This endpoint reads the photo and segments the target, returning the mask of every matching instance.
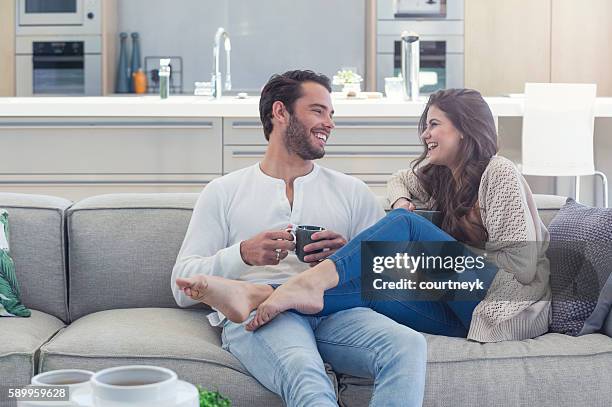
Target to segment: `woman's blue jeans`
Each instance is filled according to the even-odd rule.
[[[482,298],[477,299],[441,301],[423,300],[406,300],[406,294],[402,293],[401,298],[391,290],[377,291],[375,300],[368,300],[368,295],[362,296],[361,277],[361,241],[423,241],[436,242],[455,241],[451,236],[424,218],[405,209],[395,209],[374,225],[360,233],[346,245],[328,258],[334,262],[339,276],[339,284],[334,288],[326,291],[324,297],[324,308],[319,315],[327,315],[354,307],[367,307],[391,318],[397,322],[421,332],[448,336],[467,337],[473,310]],[[466,269],[461,275],[463,280],[474,281],[478,278],[484,284],[483,297],[499,269],[487,262],[484,269]],[[466,247],[464,255],[474,256]]]

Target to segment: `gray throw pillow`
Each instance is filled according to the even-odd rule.
[[[603,333],[612,338],[612,312],[609,312],[607,317],[602,328],[602,333]]]
[[[550,261],[550,279],[552,295],[550,331],[576,336],[583,330],[585,323],[593,313],[612,269],[612,209],[596,208],[583,205],[570,198],[548,226],[551,240],[547,255]],[[600,324],[596,329],[602,329]]]
[[[582,335],[593,333],[601,331],[605,331],[604,327],[606,323],[606,319],[610,320],[612,314],[610,311],[612,307],[612,275],[611,273],[601,292],[597,303],[594,310],[590,316],[585,322],[583,327],[579,334]],[[612,337],[612,333],[609,331],[612,327],[611,323],[608,329],[607,335]]]

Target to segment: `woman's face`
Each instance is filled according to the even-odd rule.
[[[458,161],[459,156],[459,144],[463,136],[453,125],[444,112],[432,104],[428,110],[427,117],[427,126],[421,137],[426,144],[428,149],[427,156],[429,163],[437,165],[443,165],[453,169],[454,164]]]

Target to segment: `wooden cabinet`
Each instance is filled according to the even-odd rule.
[[[16,13],[15,6],[15,0],[1,0],[0,3],[0,89],[0,97],[15,96],[15,17]]]
[[[552,0],[552,41],[551,64],[551,82],[597,83],[598,89],[597,96],[608,97],[612,96],[612,47],[610,43],[612,39],[612,0],[590,0],[586,1],[564,0]]]
[[[525,82],[549,82],[551,62],[550,58],[551,44],[550,38],[551,28],[551,0],[465,0],[465,87],[479,90],[484,96],[498,96],[505,93],[523,93]]]
[[[591,0],[584,2],[573,0],[465,0],[465,86],[479,90],[486,96],[496,96],[506,93],[523,93],[525,82],[597,83],[599,96],[612,96],[612,76],[609,71],[612,64],[612,48],[609,43],[612,36],[612,0]]]

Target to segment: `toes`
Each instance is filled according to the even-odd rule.
[[[248,331],[252,331],[256,330],[258,326],[256,320],[257,322],[257,318],[258,314],[256,314],[253,318],[246,326],[246,330]]]
[[[267,309],[265,313],[262,316],[262,321],[261,325],[263,325],[267,323],[277,316],[280,313],[275,310],[269,309]]]
[[[191,283],[188,279],[184,278],[177,278],[176,281],[177,286],[182,289],[184,289],[190,286],[191,284]]]
[[[253,331],[259,328],[262,324],[263,316],[265,312],[264,310],[265,308],[260,305],[257,309],[256,313],[252,320],[251,320],[247,326],[247,330],[252,331]]]

